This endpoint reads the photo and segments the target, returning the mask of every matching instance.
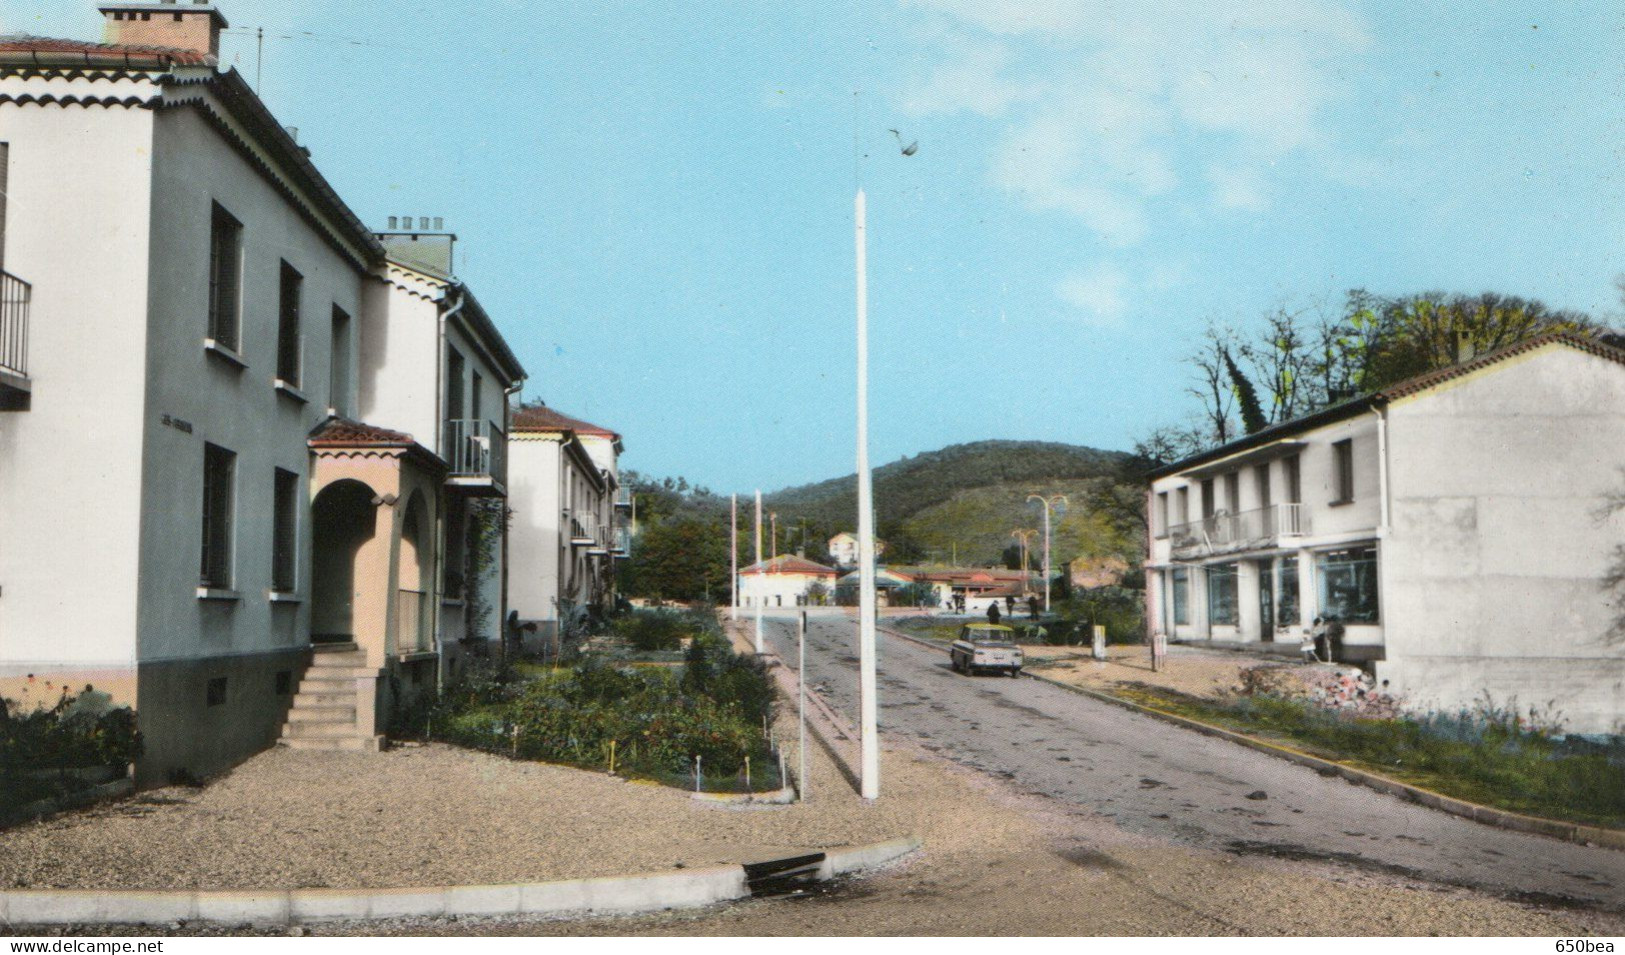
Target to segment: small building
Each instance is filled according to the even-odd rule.
[[[828,539],[827,548],[830,559],[838,568],[847,569],[856,567],[859,560],[859,541],[855,534],[848,532],[841,532]],[[875,556],[877,560],[885,553],[885,542],[877,538],[875,542]]]
[[[1377,681],[1415,710],[1452,712],[1485,702],[1546,710],[1576,733],[1625,732],[1625,655],[1614,580],[1625,534],[1625,353],[1586,337],[1555,333],[1355,398],[1153,471],[1147,587],[1148,624],[1172,639],[1190,642],[1295,643],[1321,618],[1341,630],[1341,658],[1371,666]]]
[[[823,602],[833,602],[834,591],[839,573],[836,569],[793,555],[781,555],[775,558],[740,569],[738,588],[741,606],[749,608],[761,607],[768,608],[804,606],[820,602],[820,590]]]
[[[898,592],[917,583],[914,577],[897,570],[877,566],[875,577],[875,589],[878,606],[887,606],[900,605],[897,595]],[[836,587],[840,603],[852,605],[857,603],[862,571],[853,570],[840,577]]]

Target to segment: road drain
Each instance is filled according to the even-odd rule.
[[[810,854],[743,865],[752,898],[778,898],[803,895],[812,891],[818,883],[819,872],[826,857],[823,852]]]

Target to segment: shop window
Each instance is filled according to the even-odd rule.
[[[1239,591],[1237,565],[1232,563],[1207,568],[1209,619],[1211,626],[1236,626],[1239,620]]]
[[[1319,553],[1316,558],[1320,614],[1328,621],[1374,624],[1379,622],[1378,575],[1378,558],[1376,548],[1370,546]]]
[[[1276,591],[1277,595],[1276,622],[1279,627],[1295,627],[1300,621],[1300,586],[1298,557],[1281,557],[1277,563],[1277,578]]]
[[[1179,625],[1186,625],[1190,624],[1189,603],[1189,571],[1185,568],[1174,568],[1171,573],[1171,586],[1174,624]]]

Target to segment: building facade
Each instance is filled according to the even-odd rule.
[[[1295,644],[1321,620],[1341,635],[1339,659],[1371,665],[1379,682],[1415,709],[1452,711],[1490,704],[1536,710],[1580,733],[1620,732],[1625,718],[1625,649],[1608,580],[1625,528],[1625,514],[1610,505],[1625,488],[1625,354],[1581,336],[1553,335],[1518,345],[1255,434],[1154,472],[1150,488],[1151,536],[1147,596],[1150,625],[1176,640]]]
[[[750,565],[739,570],[738,590],[741,607],[749,608],[775,608],[805,606],[833,602],[839,572],[835,569],[794,555],[782,555]]]
[[[0,229],[4,300],[0,312],[0,695],[27,705],[90,686],[136,708],[147,748],[137,782],[214,772],[282,738],[320,747],[375,747],[392,700],[439,678],[437,592],[449,483],[467,483],[440,422],[445,417],[433,350],[458,296],[428,301],[424,362],[397,362],[415,318],[397,304],[387,244],[362,224],[239,75],[214,64],[224,17],[210,5],[104,4],[109,44],[18,37],[0,42],[0,170],[6,196]],[[492,419],[506,420],[502,390],[524,374],[510,354],[494,356]]]
[[[529,406],[514,412],[511,450],[512,500],[511,567],[508,582],[509,603],[527,643],[549,645],[571,626],[581,623],[591,612],[609,609],[615,598],[615,561],[628,555],[631,534],[626,519],[632,500],[619,487],[618,459],[623,447],[620,434],[541,406]]]

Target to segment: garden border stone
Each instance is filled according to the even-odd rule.
[[[204,890],[0,890],[0,925],[99,924],[159,924],[188,920],[233,924],[278,925],[320,921],[449,916],[579,916],[634,913],[700,907],[750,896],[744,865],[736,864],[702,869],[521,884],[355,889]],[[922,841],[911,836],[871,844],[826,850],[818,878],[826,879],[884,865],[920,849]]]

